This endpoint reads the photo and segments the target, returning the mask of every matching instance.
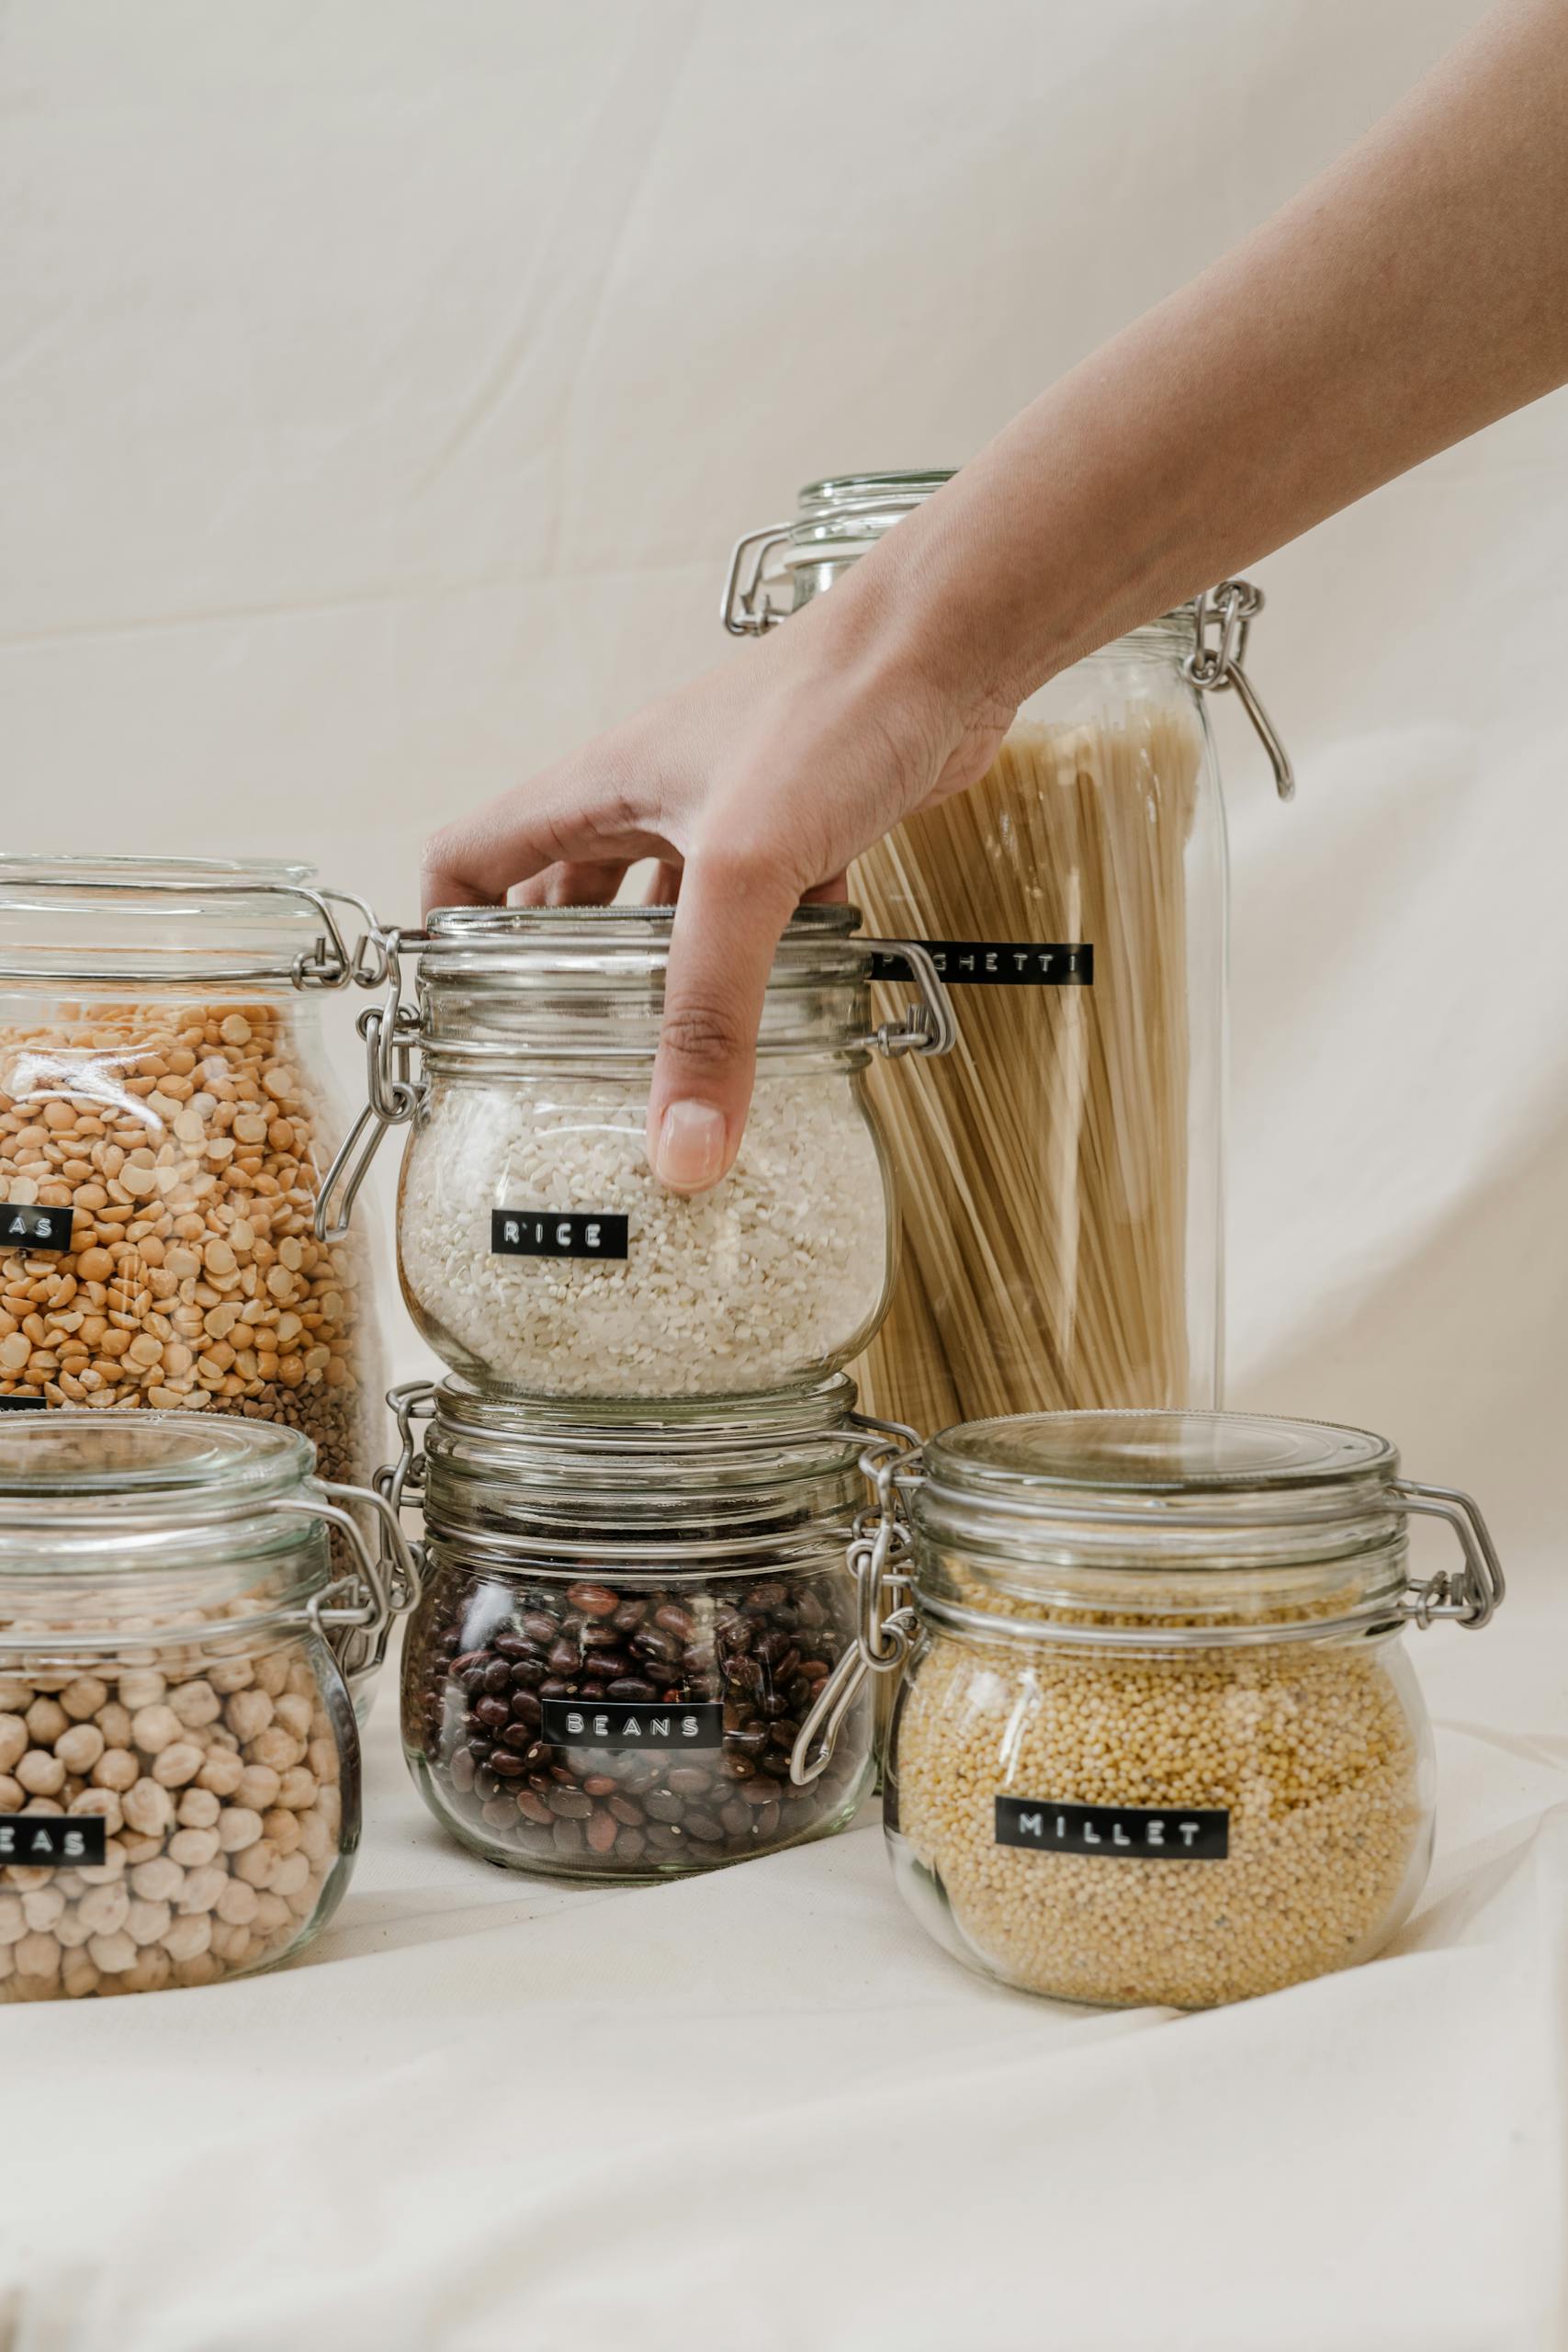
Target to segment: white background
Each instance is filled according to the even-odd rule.
[[[1398,1439],[1413,1473],[1475,1488],[1516,1572],[1512,1615],[1476,1643],[1434,1634],[1420,1653],[1443,1722],[1448,1893],[1380,1970],[1147,2038],[976,1987],[920,1945],[886,1895],[871,1835],[696,1888],[578,1907],[497,1879],[440,1849],[400,1792],[385,1702],[372,1792],[386,1809],[340,1928],[306,1969],[249,1987],[25,2018],[44,2168],[10,2262],[17,2346],[274,2346],[284,2331],[406,2344],[847,2345],[959,2346],[1171,2346],[1443,2351],[1558,2343],[1562,2118],[1495,2002],[1551,2041],[1564,1738],[1560,1553],[1568,1079],[1563,548],[1568,395],[1427,465],[1265,563],[1252,673],[1296,755],[1300,800],[1282,810],[1239,711],[1220,711],[1235,844],[1231,1400],[1371,1423]],[[411,920],[422,835],[694,668],[726,657],[716,610],[728,542],[828,470],[960,462],[1037,389],[1244,232],[1362,130],[1479,12],[1470,0],[13,0],[0,11],[0,846],[299,855]],[[116,2222],[120,2158],[191,2205],[244,2297],[177,2304],[152,2246],[208,2275],[160,2188]],[[62,2100],[85,2051],[107,2095],[91,2131],[109,2202],[90,2245]],[[582,2099],[681,2142],[692,2195],[622,2154],[596,2168]],[[562,2180],[644,2217],[622,2273]],[[904,2286],[856,2285],[849,2210],[886,2229]],[[619,2055],[542,2084],[515,2053],[530,2038]],[[206,2169],[214,2146],[255,2188],[264,2261]],[[347,2193],[383,2138],[405,2193]],[[1105,2214],[1115,2198],[1155,2264],[1144,2283]],[[1467,2175],[1490,2220],[1445,2233]],[[403,2102],[370,2091],[378,2062],[414,2069]],[[904,2090],[889,2033],[933,2064]],[[142,2064],[144,2131],[114,2085]],[[0,2081],[25,2019],[0,2012]],[[769,2213],[790,2232],[789,2254],[763,2261]],[[101,2258],[115,2292],[85,2319]],[[838,2074],[876,2095],[833,2103]]]

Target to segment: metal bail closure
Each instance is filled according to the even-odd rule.
[[[919,1452],[899,1425],[889,1424],[887,1441],[863,1454],[860,1468],[875,1484],[878,1508],[861,1516],[845,1556],[857,1586],[857,1637],[825,1680],[796,1736],[790,1756],[790,1780],[795,1787],[809,1787],[830,1763],[840,1732],[867,1676],[900,1671],[909,1653],[917,1622],[908,1600],[908,1531],[894,1499],[895,1477],[909,1469]],[[886,1614],[885,1600],[896,1603]]]
[[[786,523],[743,534],[732,549],[721,605],[721,621],[728,633],[740,637],[760,635],[780,623],[784,616],[770,600],[763,576],[767,558],[775,548],[790,541],[794,526]]]
[[[1506,1596],[1506,1583],[1501,1563],[1488,1528],[1474,1500],[1463,1491],[1395,1479],[1390,1488],[1408,1513],[1438,1518],[1454,1528],[1465,1560],[1462,1572],[1440,1571],[1424,1583],[1413,1583],[1403,1597],[1402,1612],[1422,1629],[1438,1621],[1450,1621],[1474,1631],[1485,1625]]]
[[[313,1219],[315,1238],[327,1245],[341,1243],[349,1233],[354,1205],[387,1131],[413,1118],[419,1091],[411,1076],[412,1057],[419,1027],[417,1009],[401,1004],[400,953],[403,935],[396,929],[378,936],[378,946],[383,956],[386,994],[381,1005],[362,1012],[355,1025],[367,1046],[367,1102],[330,1164],[317,1198]],[[331,1204],[342,1186],[341,1209],[334,1220]]]
[[[354,1556],[355,1572],[312,1596],[306,1610],[313,1627],[325,1637],[339,1630],[349,1636],[339,1657],[344,1672],[356,1675],[378,1665],[384,1656],[394,1615],[412,1605],[419,1593],[419,1571],[396,1515],[378,1492],[321,1479],[315,1495],[275,1498],[273,1509],[326,1523],[341,1532]],[[367,1505],[378,1521],[378,1543],[372,1548],[348,1504]]]
[[[1251,623],[1265,605],[1263,593],[1246,580],[1225,580],[1212,591],[1204,591],[1195,599],[1195,645],[1181,664],[1186,678],[1201,692],[1235,690],[1269,758],[1280,799],[1288,802],[1295,797],[1295,781],[1292,763],[1280,737],[1243,667]],[[1215,643],[1209,642],[1210,620],[1217,622],[1219,634]]]
[[[895,957],[907,964],[920,991],[920,1001],[907,1006],[901,1021],[882,1023],[863,1043],[890,1059],[911,1052],[934,1058],[951,1052],[959,1035],[951,999],[928,947],[919,941],[864,937],[860,943],[877,956]]]

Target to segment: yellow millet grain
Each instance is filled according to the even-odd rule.
[[[900,1706],[894,1760],[898,1828],[908,1851],[940,1881],[962,1940],[988,1970],[1026,1989],[1083,2003],[1201,2007],[1256,1996],[1371,1956],[1404,1917],[1426,1868],[1430,1833],[1417,1736],[1397,1669],[1382,1651],[1328,1645],[1122,1657],[936,1635],[913,1669]],[[1213,1860],[1048,1853],[996,1843],[996,1795],[1125,1807],[1226,1808],[1229,1856]]]

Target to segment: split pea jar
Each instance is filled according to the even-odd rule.
[[[423,1589],[403,1650],[403,1736],[412,1777],[436,1818],[470,1849],[501,1866],[574,1882],[634,1883],[703,1871],[827,1835],[846,1824],[870,1784],[869,1694],[855,1694],[840,1721],[832,1761],[807,1789],[791,1785],[791,1754],[816,1698],[854,1645],[854,1591],[844,1554],[864,1491],[857,1463],[869,1426],[855,1414],[853,1385],[840,1374],[811,1389],[726,1400],[595,1400],[591,1407],[512,1402],[455,1380],[396,1393],[405,1450],[381,1484],[389,1501],[423,1505]]]
[[[670,909],[459,909],[435,914],[417,944],[417,1005],[389,1004],[365,1017],[370,1046],[369,1098],[355,1164],[344,1171],[344,1222],[380,1134],[407,1124],[397,1227],[404,1300],[423,1337],[450,1367],[473,1381],[531,1395],[722,1396],[821,1379],[862,1347],[886,1313],[894,1268],[891,1175],[863,1080],[872,1056],[944,1053],[953,1037],[942,984],[919,946],[859,938],[854,909],[814,906],[796,914],[781,941],[762,1013],[755,1095],[738,1159],[720,1184],[692,1199],[665,1191],[649,1167],[645,1132],[672,922]],[[898,1020],[873,1025],[868,990],[879,957],[912,967],[922,999]],[[327,1187],[317,1230],[330,1240],[343,1227],[331,1224]]]
[[[317,1193],[343,1125],[325,1057],[318,1008],[351,984],[379,985],[387,962],[367,908],[318,884],[310,866],[274,862],[63,856],[0,859],[0,1412],[63,1407],[226,1412],[296,1429],[312,1443],[327,1477],[364,1485],[383,1456],[384,1367],[365,1236],[320,1242],[312,1229]],[[378,1661],[348,1636],[350,1667],[367,1679]]]
[[[1432,1758],[1425,1708],[1401,1638],[1407,1623],[1483,1624],[1503,1595],[1503,1577],[1480,1513],[1465,1496],[1403,1480],[1395,1450],[1379,1436],[1326,1424],[1207,1413],[1084,1413],[973,1422],[944,1432],[914,1459],[880,1463],[884,1498],[908,1501],[857,1555],[863,1578],[903,1603],[886,1623],[873,1610],[865,1661],[891,1668],[908,1648],[885,1782],[885,1819],[895,1879],[915,1916],[951,1954],[1001,1983],[1074,2002],[1197,2008],[1259,1995],[1375,1956],[1409,1915],[1427,1871],[1433,1832]],[[1413,1512],[1450,1521],[1463,1547],[1463,1571],[1411,1582],[1405,1522]]]
[[[318,1931],[342,1899],[360,1830],[359,1751],[353,1708],[333,1646],[344,1631],[383,1634],[388,1572],[412,1574],[397,1522],[376,1495],[316,1480],[308,1442],[287,1429],[211,1414],[97,1414],[71,1409],[0,1420],[0,2001],[75,1998],[211,1984],[288,1958]],[[334,1579],[327,1531],[341,1534],[355,1572]],[[367,1544],[354,1510],[372,1512],[377,1538]]]

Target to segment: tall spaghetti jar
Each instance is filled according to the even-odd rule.
[[[874,1087],[901,1182],[903,1267],[890,1316],[858,1369],[869,1408],[928,1432],[965,1419],[1042,1410],[1213,1406],[1222,1379],[1222,1188],[1227,883],[1224,806],[1203,704],[1204,689],[1235,687],[1269,746],[1282,797],[1292,789],[1289,767],[1241,666],[1258,592],[1236,581],[1077,662],[1023,705],[990,771],[965,793],[909,819],[852,868],[850,889],[872,930],[927,942],[953,994],[960,1037],[952,1056]],[[806,488],[795,520],[740,540],[732,562],[724,616],[733,633],[759,632],[820,593],[950,476],[942,472],[838,477]]]
[[[319,1244],[311,1229],[317,1193],[344,1123],[326,1060],[319,1009],[325,996],[385,977],[386,949],[364,902],[318,884],[311,866],[263,860],[152,859],[65,854],[0,857],[0,1414],[53,1408],[209,1411],[281,1424],[312,1441],[322,1477],[363,1487],[382,1459],[385,1377],[366,1238]],[[362,1694],[383,1639],[345,1634],[340,1660]],[[333,1535],[336,1573],[352,1566]]]

